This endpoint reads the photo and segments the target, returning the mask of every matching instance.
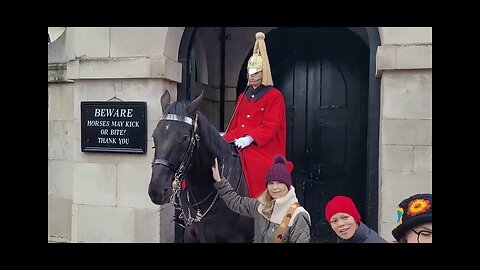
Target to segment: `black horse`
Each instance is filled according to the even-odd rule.
[[[231,184],[238,194],[248,197],[248,188],[243,174],[240,160],[234,148],[222,139],[219,133],[199,110],[203,97],[203,92],[190,105],[183,102],[177,102],[170,104],[170,95],[167,90],[161,97],[163,115],[153,132],[153,136],[155,152],[152,164],[152,173],[148,193],[153,203],[159,205],[171,203],[181,211],[180,217],[185,225],[184,242],[253,242],[253,219],[241,216],[231,211],[219,197],[217,192],[213,185],[214,181],[211,168],[214,162],[214,157],[218,158],[221,173]],[[183,178],[186,182],[186,188],[182,189]]]

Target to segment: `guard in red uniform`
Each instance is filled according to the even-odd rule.
[[[223,137],[227,142],[234,142],[240,151],[243,168],[247,181],[251,198],[255,198],[261,194],[265,189],[265,177],[275,155],[280,155],[285,156],[286,146],[286,119],[285,102],[282,93],[274,87],[265,43],[265,34],[261,32],[256,34],[256,40],[252,56],[250,58],[247,65],[248,73],[248,88],[239,96],[234,113],[225,133]],[[293,164],[289,162],[287,163],[290,173],[293,168]]]

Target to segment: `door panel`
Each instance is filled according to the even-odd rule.
[[[353,198],[361,215],[365,214],[366,184],[365,180],[366,140],[366,114],[364,92],[367,88],[368,50],[359,50],[360,42],[346,32],[321,29],[316,32],[310,29],[305,30],[308,34],[302,33],[302,29],[282,30],[278,29],[271,32],[266,38],[275,86],[284,93],[287,111],[287,157],[294,162],[293,181],[299,201],[309,212],[312,219],[311,242],[335,242],[335,235],[324,215],[324,209],[327,202],[336,195],[346,195]],[[293,39],[297,42],[287,42]]]

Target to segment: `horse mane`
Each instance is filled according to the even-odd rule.
[[[200,138],[200,141],[204,143],[207,148],[211,150],[214,157],[224,157],[230,154],[230,147],[228,143],[220,136],[219,132],[208,120],[202,112],[198,111],[198,126]],[[175,102],[169,105],[165,110],[164,115],[170,114],[174,114],[181,118],[185,117],[189,117],[187,110],[188,104],[183,101],[179,102]],[[194,115],[192,119],[194,121]]]

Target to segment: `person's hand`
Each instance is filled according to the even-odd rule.
[[[249,135],[247,135],[245,136],[235,140],[235,144],[238,148],[242,149],[246,147],[252,143],[253,142],[253,138]]]
[[[217,157],[216,159],[215,157],[214,164],[212,167],[212,171],[213,177],[216,182],[219,182],[221,179],[218,167]]]

